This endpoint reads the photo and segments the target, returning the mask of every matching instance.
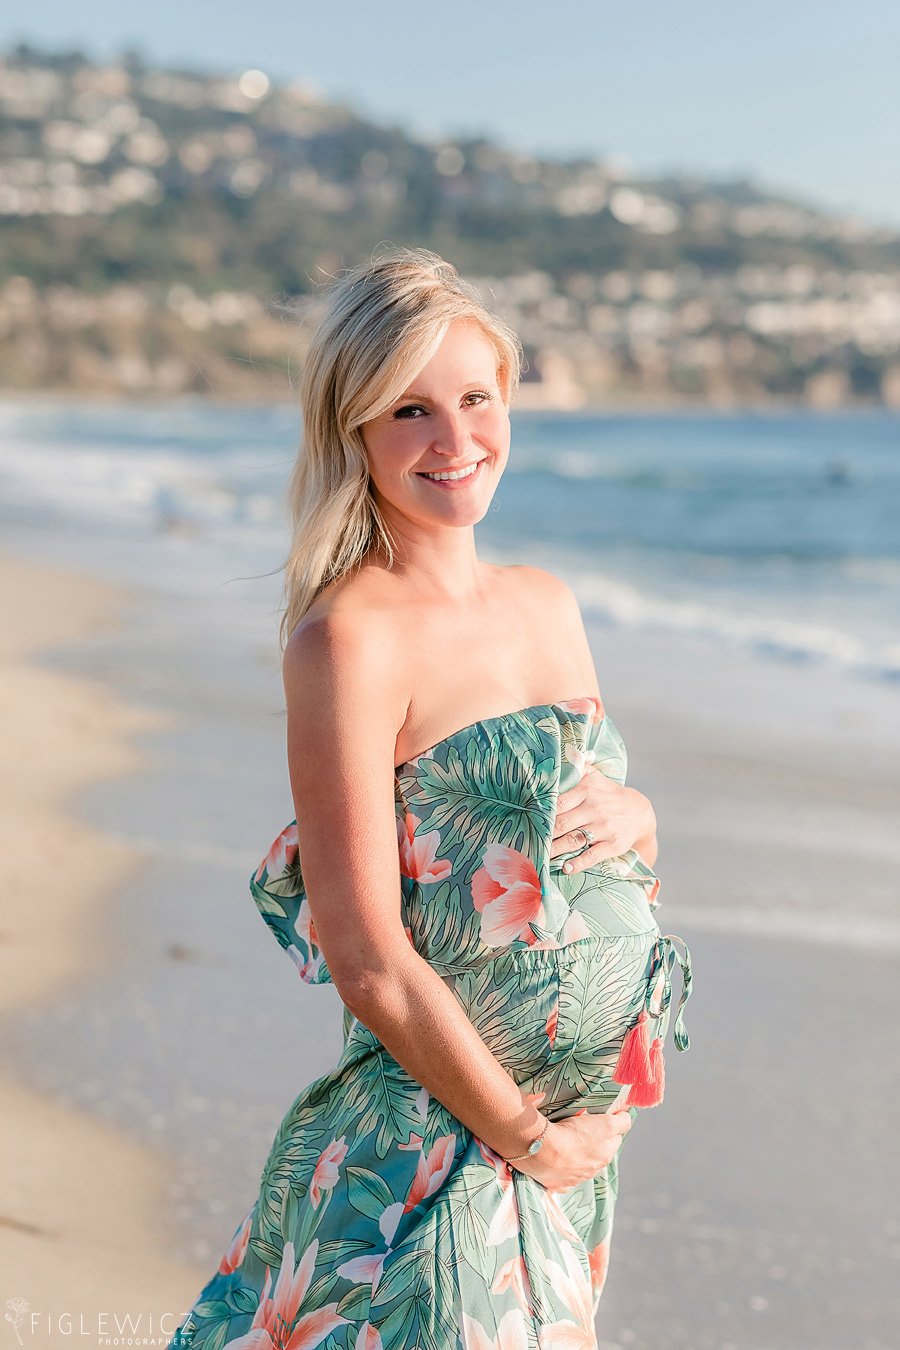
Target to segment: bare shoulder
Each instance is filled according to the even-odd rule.
[[[319,672],[332,671],[336,676],[340,670],[350,678],[355,673],[363,680],[378,664],[380,655],[389,649],[390,644],[382,624],[362,610],[355,612],[342,608],[326,608],[306,615],[293,631],[285,647],[283,661],[284,678],[294,681],[307,679]]]
[[[316,602],[293,631],[286,643],[283,660],[283,677],[289,712],[302,716],[306,710],[322,718],[326,725],[336,718],[345,718],[344,725],[352,724],[354,708],[383,721],[394,737],[405,717],[409,699],[404,684],[398,629],[389,603],[378,603],[381,591],[371,578],[354,578],[360,584],[335,587]]]
[[[396,637],[394,619],[397,607],[392,601],[391,578],[386,574],[374,568],[366,568],[343,577],[321,592],[290,636],[284,651],[285,666],[291,670],[302,670],[307,664],[329,659],[370,661],[377,660],[379,652],[392,653]]]
[[[529,608],[539,607],[544,615],[553,619],[554,623],[561,621],[568,624],[574,623],[579,630],[582,625],[580,609],[576,596],[569,585],[556,575],[535,566],[520,564],[501,569],[508,574],[508,581]]]

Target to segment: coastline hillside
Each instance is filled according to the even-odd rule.
[[[296,331],[289,304],[312,291],[316,278],[369,256],[380,243],[425,245],[450,258],[522,335],[529,363],[520,406],[559,409],[646,404],[900,406],[900,233],[774,195],[748,181],[705,181],[696,176],[637,178],[612,159],[549,160],[527,157],[483,139],[426,142],[326,101],[307,85],[276,86],[257,70],[236,77],[152,68],[135,55],[101,66],[77,53],[50,54],[19,45],[0,61],[0,389],[138,397],[190,394],[249,399],[287,396]]]

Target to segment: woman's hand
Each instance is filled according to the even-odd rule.
[[[582,1110],[573,1116],[548,1125],[541,1149],[532,1157],[508,1164],[527,1174],[549,1190],[566,1191],[591,1178],[608,1165],[620,1148],[624,1136],[631,1127],[632,1117],[628,1109],[594,1114]]]
[[[656,856],[656,817],[649,799],[637,790],[617,783],[592,765],[587,767],[579,783],[559,796],[553,841],[550,852],[551,858],[576,849],[584,850],[563,865],[566,873],[577,873],[602,860],[618,857],[635,847],[648,866],[652,866]],[[593,833],[593,841],[586,847],[585,828]]]

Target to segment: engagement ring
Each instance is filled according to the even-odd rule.
[[[585,847],[587,847],[594,841],[594,833],[589,827],[580,827],[585,839]]]

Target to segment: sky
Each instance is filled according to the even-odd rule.
[[[900,103],[897,73],[900,48],[900,7],[895,0],[756,0],[752,6],[732,0],[572,0],[457,0],[433,6],[426,0],[330,0],[317,4],[280,0],[160,0],[134,7],[115,0],[32,0],[12,17],[0,17],[0,48],[24,40],[45,48],[76,48],[105,59],[133,46],[156,62],[235,73],[257,67],[277,81],[306,80],[365,115],[427,137],[482,134],[520,151],[558,156],[615,157],[635,172],[689,171],[716,178],[744,177],[810,204],[900,227]]]

